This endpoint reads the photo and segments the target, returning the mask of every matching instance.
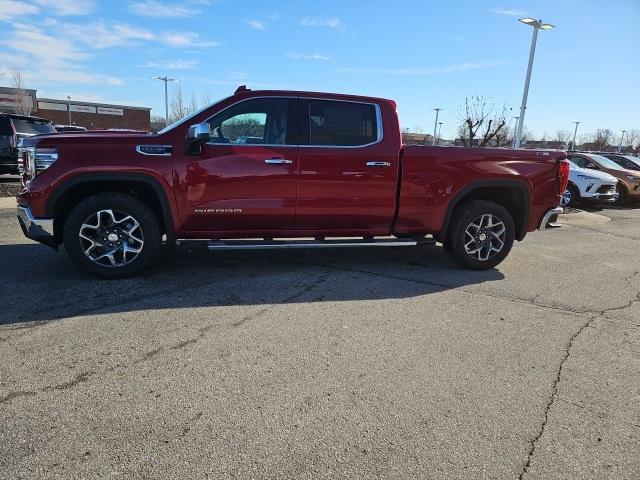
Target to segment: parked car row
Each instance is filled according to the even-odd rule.
[[[562,197],[561,206],[570,207],[578,203],[612,203],[616,202],[623,203],[640,200],[640,160],[635,157],[620,154],[600,153],[568,152],[568,159],[570,163],[570,173],[568,186]]]

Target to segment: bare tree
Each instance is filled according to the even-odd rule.
[[[610,146],[614,136],[613,132],[609,129],[598,129],[593,136],[593,146],[595,150],[599,151],[603,151],[609,146]]]
[[[25,89],[21,70],[14,69],[12,73],[12,87],[15,89],[15,93],[17,100],[15,109],[16,113],[23,115],[30,115],[32,111],[33,106],[31,97]]]
[[[564,143],[566,146],[571,140],[571,134],[568,130],[562,129],[556,131],[555,135],[555,139],[557,142]]]
[[[187,114],[190,114],[197,111],[199,108],[198,102],[194,91],[192,91],[190,104],[187,108]]]
[[[155,115],[151,117],[150,122],[151,131],[156,132],[166,127],[166,122],[164,116],[159,116]]]
[[[458,133],[465,147],[477,146],[484,147],[490,144],[504,141],[504,134],[503,129],[507,130],[506,126],[507,122],[506,118],[508,110],[504,105],[500,111],[497,111],[494,104],[482,95],[472,95],[465,98],[465,102],[462,113],[460,117],[460,124],[458,128]],[[496,140],[497,135],[500,139]]]
[[[184,102],[181,85],[178,82],[174,87],[173,97],[169,109],[169,122],[170,124],[184,117],[185,115],[185,109],[186,107]]]
[[[640,145],[640,130],[636,129],[631,129],[626,132],[625,138],[627,139],[627,144],[631,146],[633,149],[637,149]]]

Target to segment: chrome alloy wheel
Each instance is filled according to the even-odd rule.
[[[480,261],[486,261],[501,252],[505,244],[505,240],[506,228],[504,224],[497,216],[490,214],[484,214],[472,221],[465,230],[464,248],[467,254]]]
[[[560,206],[564,207],[570,204],[572,200],[572,193],[571,189],[567,188],[562,195],[561,200]]]
[[[144,237],[140,224],[135,218],[128,214],[117,210],[108,209],[98,211],[87,218],[80,227],[79,234],[79,241],[86,257],[93,262],[103,267],[121,267],[129,264],[135,260],[142,251],[144,244]]]

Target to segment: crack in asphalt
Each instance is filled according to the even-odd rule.
[[[74,378],[68,381],[55,385],[49,385],[38,389],[8,392],[10,393],[0,398],[0,404],[8,403],[17,398],[33,396],[43,392],[64,390],[74,387],[87,381],[98,373],[94,371],[86,371],[76,374]],[[253,313],[245,316],[237,322],[231,324],[232,326],[237,327],[242,325],[248,321],[256,318],[279,305],[286,304],[296,299],[309,292],[326,281],[330,274],[326,273],[321,275],[314,281],[300,290],[287,297],[278,303],[272,304]],[[205,337],[206,333],[215,327],[212,325],[208,325],[198,329],[198,337],[185,339],[167,348],[170,350],[177,350],[196,343]],[[129,365],[129,367],[138,365],[156,356],[166,349],[162,347],[159,347],[146,353],[139,359]],[[103,370],[103,373],[108,373],[115,370],[116,366]],[[198,415],[195,421],[201,417]]]
[[[527,460],[522,469],[518,477],[519,480],[523,480],[531,465],[532,460],[534,456],[536,447],[544,433],[549,420],[549,414],[552,407],[556,400],[563,400],[558,397],[558,387],[561,380],[564,367],[571,354],[571,350],[575,341],[586,329],[590,327],[595,320],[602,318],[606,319],[609,313],[628,308],[636,302],[640,301],[640,292],[636,292],[636,300],[631,300],[628,305],[621,307],[614,307],[602,310],[594,315],[577,330],[569,339],[566,345],[563,356],[559,364],[552,386],[551,393],[546,404],[543,419],[540,428],[530,444],[530,448],[527,456]],[[632,279],[640,274],[640,271],[637,271],[626,277],[625,281],[632,287]],[[586,407],[575,404],[581,408],[586,408]]]
[[[555,310],[579,316],[588,316],[598,312],[587,310],[580,310],[574,309],[564,306],[551,305],[534,301],[542,295],[537,295],[532,298],[524,298],[513,296],[503,296],[485,292],[480,292],[468,290],[460,286],[443,284],[431,281],[408,278],[403,277],[386,273],[378,273],[365,270],[335,266],[336,265],[323,265],[310,262],[288,262],[302,265],[322,267],[336,270],[346,272],[358,273],[385,278],[441,288],[441,289],[452,290],[465,293],[470,295],[474,295],[537,306],[543,308]]]
[[[640,243],[640,239],[635,237],[604,231],[593,228],[583,226],[579,226],[574,224],[569,224],[570,227],[589,231],[622,239],[635,241]]]
[[[595,321],[599,317],[595,315],[582,325],[569,339],[565,347],[563,356],[556,372],[552,385],[551,394],[546,403],[542,423],[537,433],[531,441],[529,450],[527,455],[527,459],[518,477],[519,480],[524,478],[528,471],[535,453],[535,450],[538,442],[544,433],[549,420],[549,413],[557,397],[558,391],[558,386],[561,380],[562,373],[564,366],[571,354],[571,349],[577,337]]]

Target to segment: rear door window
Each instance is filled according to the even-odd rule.
[[[305,132],[302,144],[314,146],[345,146],[354,147],[372,144],[378,141],[379,132],[377,106],[372,104],[326,100],[306,100],[302,112],[307,117],[303,119],[303,128]]]

